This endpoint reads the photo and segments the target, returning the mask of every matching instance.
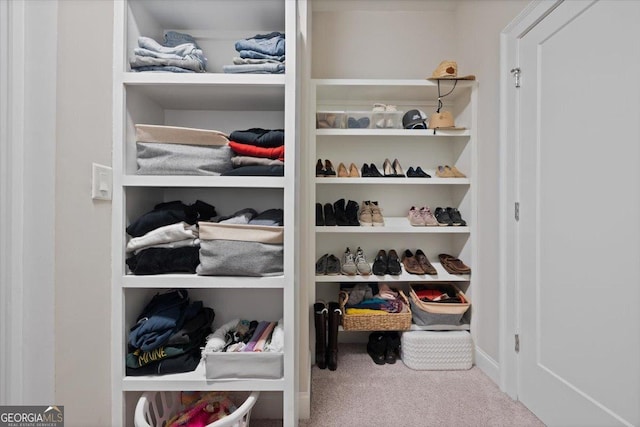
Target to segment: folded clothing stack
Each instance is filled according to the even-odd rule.
[[[232,132],[229,136],[229,146],[236,155],[230,159],[233,166],[233,170],[221,174],[229,176],[284,176],[284,130],[280,129],[273,129],[252,128],[245,130],[237,130]]]
[[[130,66],[133,71],[158,71],[184,73],[202,72],[206,72],[207,60],[193,37],[188,34],[181,33],[173,31],[169,31],[165,34],[163,43],[161,44],[151,38],[142,36],[138,38],[138,47],[134,49],[133,55],[129,60]]]
[[[268,34],[258,34],[252,37],[240,40],[235,43],[235,48],[239,55],[233,58],[233,65],[223,65],[223,73],[246,73],[269,74],[281,74],[285,72],[285,35],[280,32],[273,32]]]
[[[197,221],[211,218],[217,215],[215,208],[207,203],[198,200],[190,206],[178,201],[161,203],[155,206],[152,211],[146,213],[138,218],[127,227],[126,232],[132,237],[127,244],[127,252],[132,255],[126,259],[126,263],[133,274],[140,275],[175,273],[194,273],[199,263],[199,255],[200,243],[198,230],[195,225]]]
[[[407,312],[407,308],[398,291],[391,288],[386,283],[381,283],[377,285],[371,285],[364,283],[359,283],[352,287],[341,286],[341,291],[348,294],[347,304],[345,306],[346,310],[346,314],[351,315],[399,313]]]
[[[128,339],[128,352],[125,359],[127,376],[135,376],[157,374],[167,374],[194,371],[201,359],[201,349],[206,341],[206,337],[211,334],[211,326],[215,316],[214,310],[203,306],[202,301],[190,301],[187,290],[179,289],[156,294],[148,303],[138,317],[135,325],[130,328]]]

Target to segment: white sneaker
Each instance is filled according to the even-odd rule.
[[[355,259],[355,263],[357,270],[360,275],[367,276],[371,274],[371,267],[368,262],[367,262],[362,249],[358,247],[356,252]]]
[[[356,266],[354,254],[349,250],[351,249],[347,248],[343,256],[342,265],[341,270],[343,274],[352,276],[357,274],[358,270]]]

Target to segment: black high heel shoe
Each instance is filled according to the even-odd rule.
[[[336,172],[330,160],[325,160],[325,176],[330,177],[334,177],[336,176]]]

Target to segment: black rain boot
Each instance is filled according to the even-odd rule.
[[[318,203],[316,203],[316,226],[324,226],[325,222],[323,214],[323,208],[322,204]]]
[[[340,323],[342,312],[338,303],[336,302],[329,302],[328,309],[328,337],[327,360],[328,368],[333,371],[337,370],[338,358],[338,327]]]
[[[396,358],[399,357],[400,352],[399,352],[401,340],[398,331],[388,331],[385,336],[387,345],[385,350],[384,357],[385,362],[389,364],[393,364],[396,362]]]
[[[330,203],[326,203],[324,206],[324,225],[327,226],[335,226],[337,225],[336,221],[336,217],[334,211],[333,205]]]
[[[321,369],[326,369],[327,343],[327,324],[328,312],[326,304],[322,302],[314,303],[314,320],[316,335],[315,351],[316,357],[315,355],[316,365]]]
[[[349,200],[346,206],[345,211],[347,221],[349,226],[359,226],[360,224],[358,217],[359,206],[357,202]]]
[[[386,337],[383,332],[376,331],[371,333],[367,345],[367,352],[373,360],[375,364],[381,365],[385,365],[385,354],[387,346],[387,342]]]
[[[334,203],[334,212],[336,220],[336,224],[339,226],[346,226],[350,225],[346,215],[345,206],[345,199],[340,199]]]

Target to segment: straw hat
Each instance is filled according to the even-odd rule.
[[[440,63],[429,79],[442,80],[475,80],[475,75],[470,75],[459,77],[457,76],[458,68],[456,61],[445,60]]]
[[[442,111],[434,113],[430,116],[428,127],[430,129],[465,129],[456,127],[454,123],[454,119],[452,113],[448,111],[442,110]]]

